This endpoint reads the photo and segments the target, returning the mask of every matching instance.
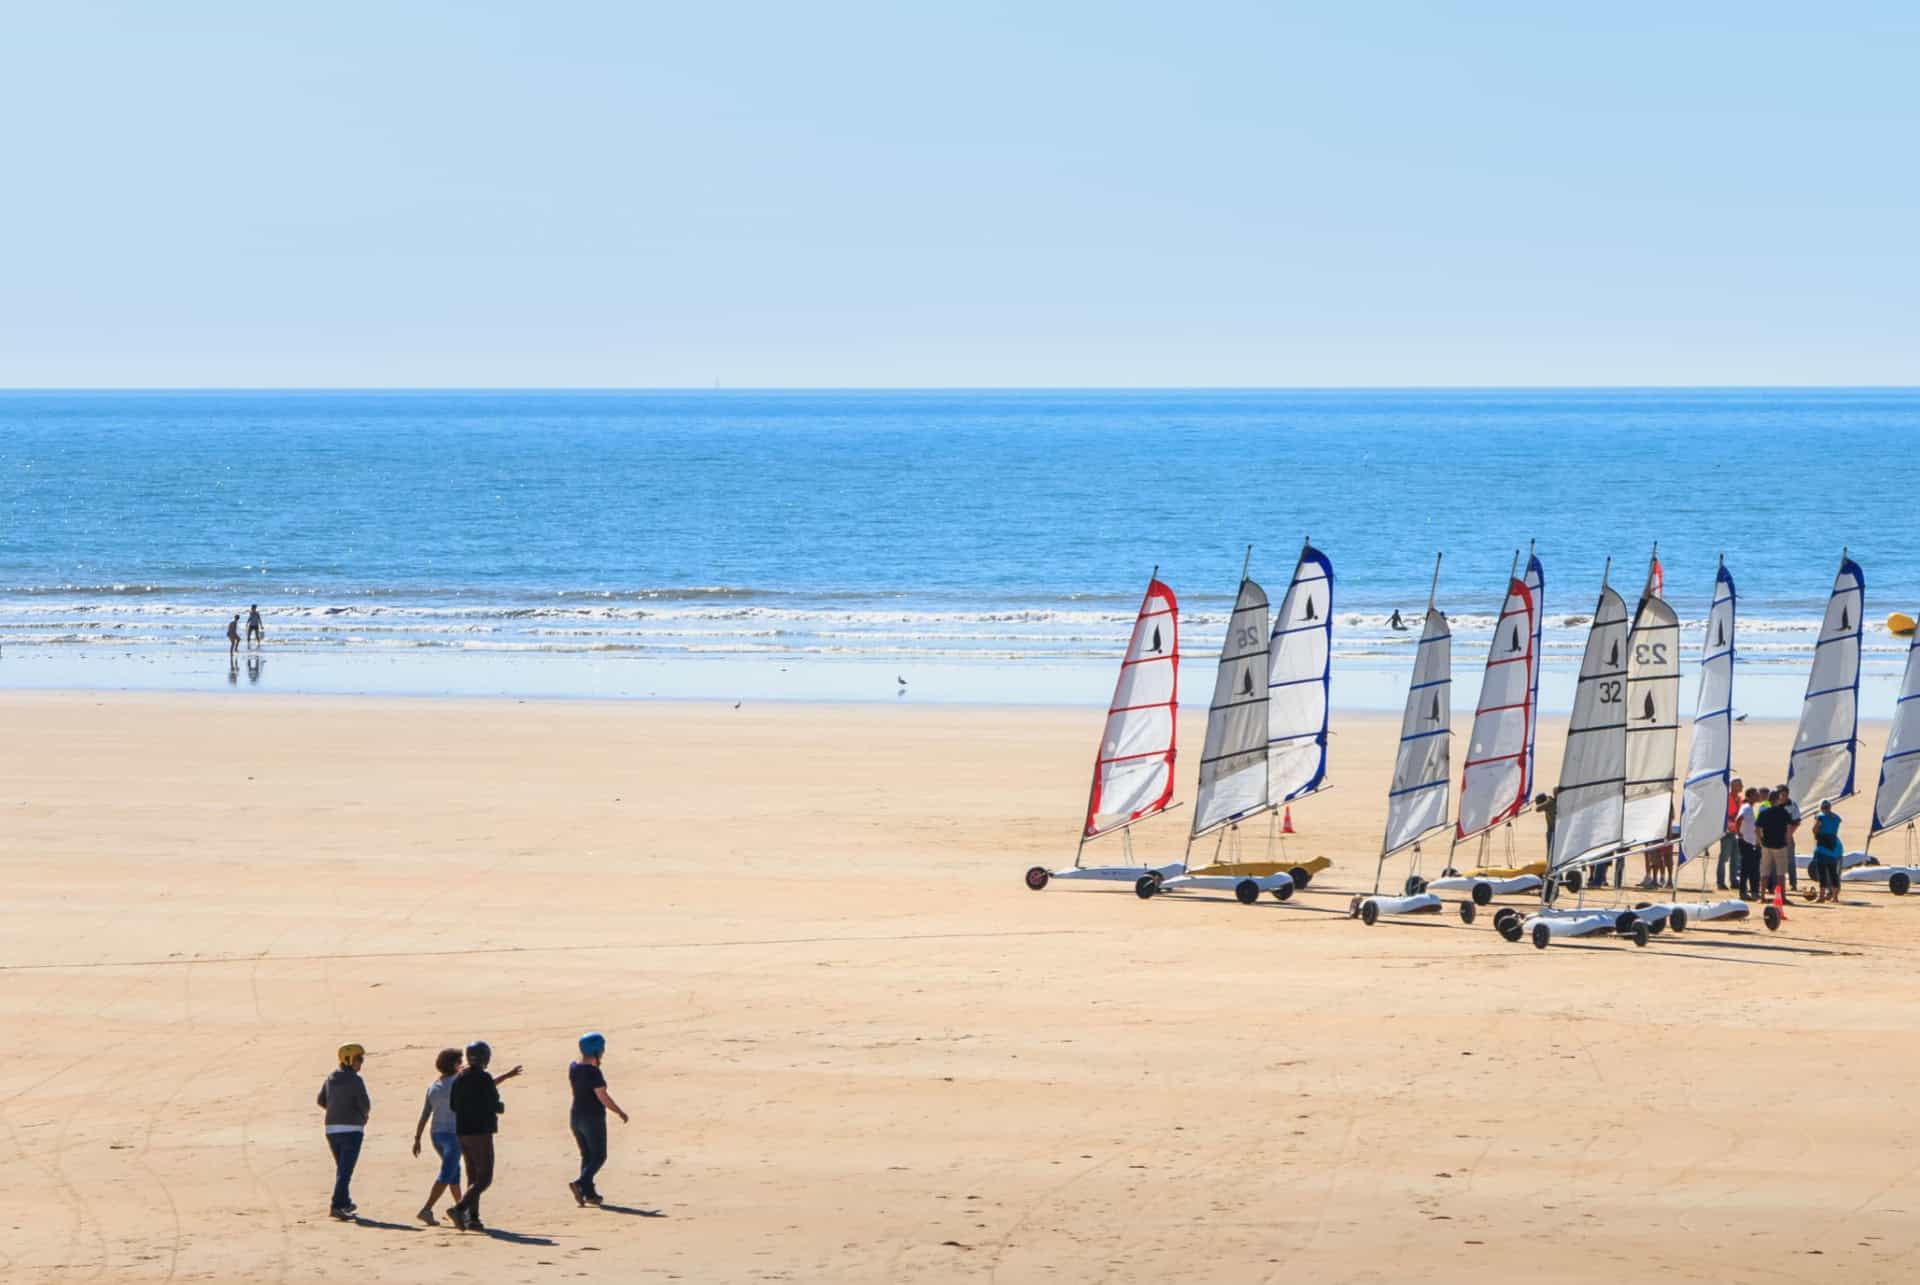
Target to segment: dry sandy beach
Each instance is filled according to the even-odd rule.
[[[1920,1268],[1919,898],[1851,888],[1840,909],[1793,905],[1787,931],[1703,927],[1652,945],[1571,944],[1540,952],[1446,918],[1364,928],[1344,916],[1348,892],[1370,886],[1391,747],[1388,721],[1337,717],[1332,792],[1295,811],[1297,849],[1337,863],[1290,905],[1134,895],[1126,887],[1023,889],[1025,866],[1071,859],[1099,711],[563,703],[15,693],[3,696],[0,947],[0,1279],[12,1281],[1081,1280],[1911,1280]],[[488,1238],[413,1223],[433,1170],[407,1150],[436,1049],[482,1036],[528,1074],[508,1085]],[[613,1132],[607,1211],[573,1206],[564,1072],[578,1031],[609,1034],[608,1079],[634,1122]],[[312,1096],[345,1040],[364,1042],[374,1116],[354,1190],[366,1226],[326,1218],[331,1169]],[[1736,729],[1736,765],[1750,780],[1783,774],[1787,728],[1747,723]],[[1186,811],[1144,830],[1146,856],[1177,857]],[[1859,775],[1869,796],[1885,728],[1868,726]],[[1200,738],[1197,716],[1183,727],[1182,798]],[[1842,807],[1857,847],[1871,806],[1865,795]],[[1558,728],[1539,747],[1543,781],[1558,771]],[[1541,846],[1532,818],[1519,831],[1525,857]]]

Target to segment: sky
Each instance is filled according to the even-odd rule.
[[[0,201],[0,387],[971,387],[1920,384],[1920,5],[1885,4],[1194,3],[543,3],[63,3],[9,6],[0,69],[7,180]]]

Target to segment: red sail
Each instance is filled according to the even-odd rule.
[[[1083,835],[1087,839],[1163,810],[1172,801],[1177,727],[1178,629],[1177,605],[1173,591],[1156,578],[1148,584],[1120,671],[1097,756]]]

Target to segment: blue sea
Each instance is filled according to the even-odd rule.
[[[1304,536],[1328,553],[1336,570],[1335,701],[1346,706],[1395,708],[1410,647],[1385,619],[1424,607],[1435,552],[1445,552],[1437,600],[1453,620],[1467,708],[1513,554],[1534,539],[1546,570],[1547,704],[1563,701],[1606,560],[1631,597],[1655,541],[1682,621],[1700,620],[1722,552],[1739,587],[1742,654],[1756,713],[1790,711],[1843,545],[1867,574],[1870,683],[1890,684],[1905,650],[1881,622],[1920,601],[1920,542],[1913,538],[1920,390],[1004,392],[20,392],[0,393],[0,678],[6,687],[226,689],[590,696],[1103,703],[1144,581],[1155,566],[1180,597],[1186,666],[1204,685],[1249,544],[1252,573],[1278,598]],[[265,615],[268,645],[230,669],[224,627],[254,602]]]

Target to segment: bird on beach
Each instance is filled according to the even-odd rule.
[[[896,680],[899,686],[904,687],[908,685],[907,680],[902,676],[896,678]]]
[[[733,706],[734,709],[740,709],[743,701],[737,700],[736,701]]]

